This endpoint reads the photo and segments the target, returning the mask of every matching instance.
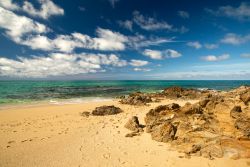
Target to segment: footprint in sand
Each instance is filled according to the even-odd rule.
[[[112,158],[111,157],[110,153],[105,153],[107,154],[103,154],[103,158],[108,159]]]
[[[8,144],[16,143],[15,142],[15,141],[9,141]]]

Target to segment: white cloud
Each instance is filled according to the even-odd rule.
[[[139,72],[147,72],[152,71],[152,69],[146,68],[135,68],[132,70]]]
[[[153,59],[157,59],[159,60],[165,58],[177,58],[183,55],[180,54],[182,53],[180,53],[177,51],[170,49],[165,50],[161,51],[157,50],[145,49],[143,53],[144,55],[149,57]]]
[[[145,49],[143,53],[144,55],[149,57],[153,59],[158,59],[159,60],[163,58],[162,52],[157,50]]]
[[[246,58],[250,58],[250,53],[242,53],[241,56],[242,57]]]
[[[174,38],[168,38],[170,39],[164,38],[154,37],[146,38],[146,37],[142,35],[138,35],[138,33],[136,36],[132,36],[128,37],[129,41],[128,40],[128,45],[134,49],[137,49],[150,46],[154,46],[159,45],[165,43],[177,42],[179,41],[175,41]]]
[[[115,4],[120,1],[118,0],[109,0],[110,3],[113,8],[115,8]]]
[[[50,51],[56,51],[67,52],[67,53],[71,52],[76,48],[82,48],[100,50],[124,50],[126,46],[124,45],[127,41],[126,37],[120,34],[107,29],[98,28],[96,31],[98,37],[93,38],[87,35],[79,33],[73,33],[70,35],[59,35],[54,39],[50,39],[45,36],[41,36],[39,35],[28,38],[23,41],[22,44],[29,46],[33,49],[38,49]]]
[[[122,27],[131,31],[133,31],[133,22],[129,20],[124,20],[126,21],[118,21],[118,24]]]
[[[108,55],[102,54],[89,54],[85,53],[79,54],[71,54],[53,53],[48,56],[44,57],[39,57],[35,56],[30,58],[24,57],[18,57],[17,60],[6,58],[0,57],[0,76],[15,77],[38,78],[45,78],[51,76],[60,76],[81,74],[88,73],[105,72],[105,66],[123,67],[127,65],[127,62],[124,60],[122,60],[117,56],[113,54]]]
[[[166,56],[166,58],[177,58],[183,55],[180,54],[182,53],[180,53],[176,51],[171,49],[168,49],[164,51]]]
[[[209,12],[217,16],[224,16],[229,18],[233,18],[239,20],[244,20],[249,21],[250,19],[250,3],[248,3],[242,2],[238,7],[234,7],[227,5],[229,6],[222,6],[218,8],[218,10],[205,9]]]
[[[50,0],[38,0],[38,1],[41,5],[40,9],[35,9],[35,8],[30,2],[26,1],[24,1],[24,4],[22,8],[23,10],[24,11],[33,16],[39,17],[45,19],[47,19],[52,16],[59,15],[64,15],[64,10],[60,7],[58,6]]]
[[[11,0],[0,0],[0,6],[6,9],[13,10],[19,10],[20,7],[15,3]]]
[[[184,11],[178,11],[178,15],[183,18],[186,19],[188,19],[190,16],[188,12]]]
[[[6,30],[6,34],[14,41],[16,42],[20,42],[22,37],[28,33],[31,34],[36,34],[45,33],[49,31],[49,29],[44,25],[30,19],[24,16],[19,16],[10,11],[7,10],[1,7],[0,8],[0,28],[2,28]]]
[[[37,17],[44,18],[42,19],[47,19],[52,16],[60,15],[64,15],[64,10],[53,2],[54,1],[48,0],[37,0],[40,5],[40,9],[36,9],[33,5],[33,4],[27,1],[24,1],[22,6],[20,6],[16,3],[15,3],[11,0],[0,0],[0,6],[6,9],[16,11],[22,11],[27,13],[32,16]]]
[[[23,45],[25,45],[34,49],[38,49],[47,51],[51,51],[72,52],[76,48],[82,48],[100,50],[124,50],[126,46],[126,42],[128,41],[127,37],[117,32],[112,31],[107,29],[97,28],[96,32],[98,37],[90,37],[90,36],[78,33],[73,33],[70,35],[58,35],[53,39],[48,38],[45,33],[49,32],[49,28],[44,25],[34,21],[31,19],[24,16],[19,16],[12,12],[0,7],[0,28],[6,29],[6,35],[11,39],[17,43]]]
[[[132,59],[129,64],[132,66],[134,66],[138,67],[147,65],[149,62],[147,61],[142,60],[138,60]]]
[[[208,49],[215,49],[219,47],[219,45],[217,44],[205,44],[204,47]]]
[[[197,41],[193,41],[195,42],[188,42],[187,45],[196,49],[198,49],[202,48],[202,45]]]
[[[76,48],[94,49],[95,50],[111,51],[124,50],[128,47],[136,49],[153,45],[158,45],[164,43],[171,42],[175,42],[172,37],[170,39],[155,37],[150,37],[148,38],[142,35],[126,36],[117,32],[112,31],[108,29],[98,28],[96,30],[96,37],[90,37],[89,35],[78,33],[76,32],[68,35],[58,34],[53,38],[48,38],[47,33],[51,31],[46,26],[35,21],[29,18],[24,16],[20,16],[10,11],[0,7],[0,28],[5,29],[5,34],[11,39],[18,44],[25,45],[31,48],[40,50],[57,52],[57,51],[70,53]]]
[[[168,30],[172,30],[173,26],[169,24],[168,23],[163,21],[159,21],[154,18],[150,17],[146,17],[141,14],[137,11],[134,11],[133,14],[133,21],[143,29],[148,30],[164,30],[162,29]]]
[[[223,39],[221,39],[221,41],[222,43],[235,45],[239,45],[247,42],[250,41],[250,34],[244,35],[246,36],[239,35],[232,33],[228,33],[228,35],[227,33]]]
[[[216,61],[222,61],[230,58],[230,55],[228,54],[224,54],[219,56],[210,55],[201,57],[202,60],[213,62]]]

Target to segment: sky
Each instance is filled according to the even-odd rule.
[[[250,80],[250,1],[230,0],[218,0],[214,1],[208,0],[199,1],[195,0],[107,0],[20,0],[0,0],[0,79],[62,79],[68,80],[75,79],[120,80],[141,79],[164,80]]]

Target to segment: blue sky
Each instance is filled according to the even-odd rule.
[[[213,1],[179,0],[156,0],[152,1],[142,0],[80,0],[76,1],[64,0],[32,0],[28,1],[0,0],[0,79],[91,79],[212,79],[250,79],[250,1],[228,0]]]

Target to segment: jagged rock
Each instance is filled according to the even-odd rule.
[[[113,106],[106,106],[96,107],[95,110],[92,111],[92,115],[100,116],[109,115],[120,114],[118,113],[124,112],[118,107],[116,107],[112,105]]]
[[[234,127],[235,125],[235,128],[239,129],[244,135],[245,136],[249,139],[250,139],[250,119],[249,117],[245,117],[243,116],[239,118],[235,121]]]
[[[83,112],[79,114],[84,117],[89,117],[91,113],[89,112]]]
[[[175,139],[175,136],[177,129],[175,126],[168,122],[164,123],[158,126],[154,127],[154,129],[151,133],[151,135],[152,139],[160,142],[167,142],[171,141]]]
[[[242,106],[234,106],[232,110],[230,112],[230,116],[233,118],[239,118],[240,117],[242,112],[241,107]]]
[[[153,127],[156,126],[157,126],[163,122],[168,120],[173,119],[176,113],[175,112],[181,107],[178,104],[174,103],[167,105],[161,105],[155,108],[156,109],[151,109],[146,115],[145,119],[146,127],[146,131],[149,132],[150,132]]]
[[[151,97],[149,95],[138,92],[136,93],[131,94],[126,98],[124,98],[120,100],[120,103],[124,104],[135,105],[146,105],[148,103],[153,102]]]
[[[132,131],[139,132],[139,131],[143,131],[142,127],[139,123],[138,117],[134,116],[133,117],[129,119],[127,123],[126,123],[124,127]]]

